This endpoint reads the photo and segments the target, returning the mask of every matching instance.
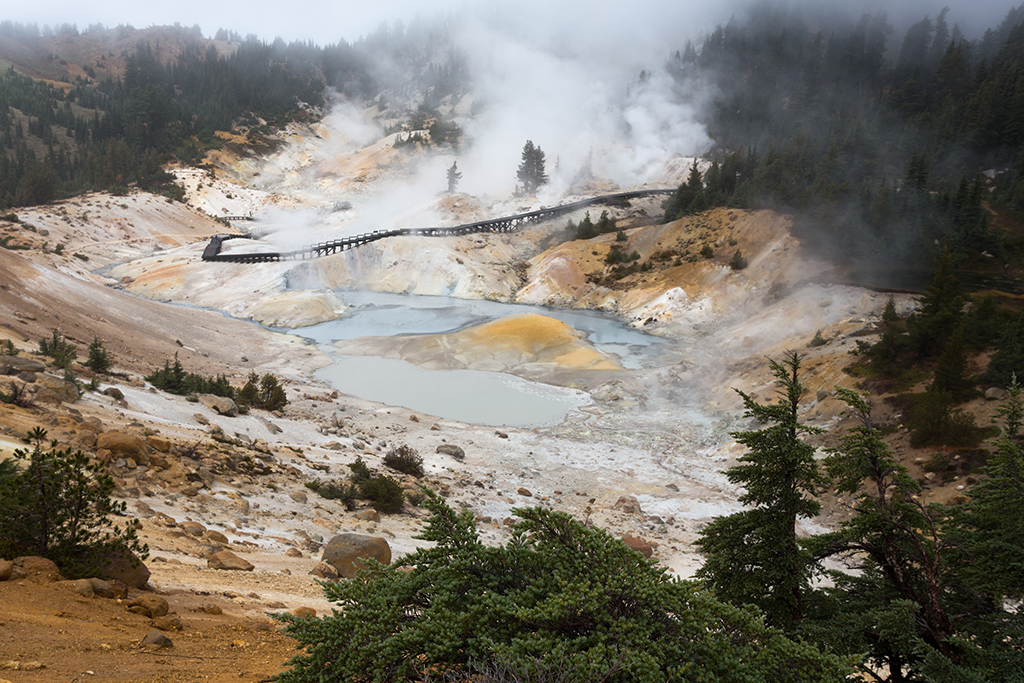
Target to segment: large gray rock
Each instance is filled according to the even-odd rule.
[[[465,456],[464,450],[459,446],[452,444],[442,444],[437,447],[436,452],[449,455],[455,459],[460,461],[464,460]]]
[[[223,416],[232,417],[237,416],[238,412],[237,404],[231,398],[222,397],[209,394],[202,394],[197,397],[200,403]]]
[[[158,630],[152,629],[141,641],[141,646],[146,649],[155,650],[173,647],[172,640]]]
[[[4,355],[0,357],[0,365],[8,366],[14,370],[15,374],[19,372],[27,372],[40,373],[45,370],[45,365],[40,361],[34,359],[18,356],[10,356]]]
[[[992,401],[1002,400],[1006,398],[1007,394],[1006,390],[999,387],[990,387],[984,394],[985,400]]]
[[[112,598],[118,597],[116,589],[109,583],[97,578],[85,578],[83,579],[65,581],[61,583],[80,595],[89,598],[93,597]]]
[[[357,568],[365,566],[362,560],[372,559],[386,565],[391,563],[391,549],[385,538],[349,533],[338,535],[331,539],[325,547],[322,556],[322,561],[334,567],[343,578],[351,578],[355,576]]]

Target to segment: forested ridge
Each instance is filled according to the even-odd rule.
[[[47,69],[48,80],[27,76],[11,63],[0,76],[0,208],[38,204],[92,190],[122,192],[130,185],[175,196],[178,191],[162,168],[171,159],[196,164],[205,150],[218,144],[214,131],[243,129],[255,149],[266,143],[266,137],[289,122],[314,117],[331,90],[358,101],[372,97],[404,78],[430,94],[420,118],[430,115],[430,103],[459,87],[465,74],[455,66],[440,67],[423,60],[423,54],[444,45],[443,37],[428,31],[417,32],[383,28],[351,45],[343,41],[325,48],[303,42],[266,41],[221,30],[213,42],[194,36],[171,58],[162,58],[158,35],[153,42],[141,41],[119,56],[124,62],[123,74],[103,70],[108,56],[113,63],[119,57],[111,51],[76,66],[51,51],[34,70]],[[52,30],[1,22],[0,46],[30,62],[25,53],[48,43]],[[75,27],[61,27],[66,38],[78,36]],[[91,28],[90,32],[123,33],[124,29]],[[168,28],[172,35],[190,29]],[[227,41],[231,50],[217,49]]]
[[[742,21],[734,20],[708,34],[698,49],[690,42],[672,56],[669,67],[681,87],[713,83],[716,93],[706,119],[719,150],[714,163],[702,173],[695,168],[668,207],[669,219],[717,205],[773,208],[794,213],[797,234],[810,246],[839,261],[887,269],[928,267],[944,240],[959,254],[975,257],[983,251],[1004,258],[1002,235],[992,229],[983,202],[1018,212],[1024,208],[1024,9],[1017,7],[979,39],[969,40],[947,20],[948,10],[920,20],[899,37],[884,11],[852,21],[761,6]]]

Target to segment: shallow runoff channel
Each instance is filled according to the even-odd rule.
[[[449,333],[511,315],[533,313],[555,318],[584,333],[596,348],[616,356],[626,369],[645,368],[662,349],[663,340],[631,328],[618,319],[600,312],[549,308],[487,301],[345,290],[336,292],[349,308],[348,314],[340,319],[288,331],[311,340],[334,359],[334,364],[315,374],[345,394],[464,422],[497,426],[537,426],[560,423],[571,409],[590,403],[589,395],[581,391],[534,382],[503,373],[466,370],[424,370],[404,361],[371,356],[346,356],[335,352],[332,342],[363,337]]]

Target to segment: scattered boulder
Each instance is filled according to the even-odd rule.
[[[63,402],[73,402],[78,400],[80,396],[79,388],[74,382],[70,382],[60,378],[57,378],[46,375],[38,375],[37,380],[40,385],[54,394]]]
[[[455,459],[461,461],[463,461],[465,457],[465,453],[462,448],[453,444],[442,444],[437,447],[436,452],[449,455]]]
[[[531,491],[525,488],[521,487],[517,490],[517,492],[520,496],[527,497],[532,497],[533,495]]]
[[[308,497],[304,492],[298,491],[292,491],[288,493],[290,498],[297,503],[303,504],[307,503]]]
[[[55,563],[46,558],[38,556],[27,556],[16,558],[13,563],[14,567],[11,575],[12,579],[28,578],[45,582],[56,582],[64,579]]]
[[[118,401],[124,401],[124,394],[119,388],[115,387],[107,387],[102,393],[108,396],[113,398]]]
[[[96,434],[90,431],[84,431],[75,435],[70,444],[71,448],[75,450],[94,450],[97,438]]]
[[[626,535],[623,539],[624,544],[631,549],[638,552],[646,558],[652,557],[654,550],[653,546],[646,540]]]
[[[152,435],[147,437],[146,441],[149,446],[158,452],[165,453],[169,452],[171,447],[171,443],[168,439]]]
[[[204,535],[206,539],[218,544],[227,545],[230,543],[229,539],[223,533],[213,530],[207,530]]]
[[[167,600],[160,596],[153,594],[144,594],[128,603],[127,609],[132,612],[152,619],[168,614],[169,606]]]
[[[8,560],[0,559],[0,581],[5,581],[11,578],[14,568],[14,562]]]
[[[289,613],[293,616],[300,619],[311,618],[315,618],[317,614],[315,609],[303,606],[292,609]]]
[[[192,521],[184,521],[177,524],[177,528],[179,529],[188,535],[194,537],[202,537],[207,530],[205,526],[198,522]]]
[[[163,470],[168,469],[171,465],[170,461],[164,454],[157,452],[149,455],[149,466],[156,470]]]
[[[234,400],[224,397],[217,396],[210,394],[202,394],[197,397],[200,403],[209,408],[215,411],[222,416],[231,417],[237,416],[238,412],[238,407]]]
[[[119,597],[118,591],[109,583],[97,578],[88,578],[61,582],[79,595],[89,598],[93,597],[110,598],[114,598]]]
[[[331,565],[321,560],[308,574],[329,581],[337,581],[340,577],[338,571]]]
[[[614,509],[620,510],[625,513],[630,514],[643,514],[640,504],[635,496],[621,496],[614,505]]]
[[[984,396],[986,400],[991,401],[1002,400],[1006,398],[1007,392],[1003,389],[999,387],[991,387],[986,390]]]
[[[153,629],[143,638],[140,644],[143,648],[156,650],[173,647],[173,641],[159,630]]]
[[[286,550],[285,555],[289,557],[303,557],[303,553],[299,549],[294,547],[291,547]]]
[[[219,570],[253,571],[255,566],[228,550],[222,550],[209,557],[207,561],[209,568]]]
[[[358,567],[363,565],[362,560],[372,559],[386,565],[391,563],[391,549],[385,538],[357,534],[347,533],[337,535],[329,541],[323,551],[322,560],[336,569],[340,576],[347,578],[354,578]]]
[[[131,459],[140,464],[147,465],[149,460],[145,441],[137,436],[116,431],[108,431],[100,434],[97,438],[96,445],[97,449],[105,449],[118,458]]]
[[[133,588],[144,589],[148,583],[151,573],[147,566],[135,555],[126,551],[116,551],[107,556],[107,564],[100,569],[99,576],[104,579],[120,581]]]
[[[0,365],[8,366],[16,372],[26,372],[41,373],[45,371],[45,364],[40,361],[31,358],[19,356],[9,356],[5,355],[0,357]]]
[[[183,624],[180,618],[176,615],[163,615],[152,620],[151,625],[155,628],[161,631],[179,631],[183,630]]]
[[[361,521],[380,522],[380,516],[377,511],[372,509],[368,509],[357,513],[356,518]]]
[[[209,425],[209,420],[203,415],[198,413],[193,415],[193,419],[198,423],[202,425]]]

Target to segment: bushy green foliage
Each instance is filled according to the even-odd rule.
[[[634,250],[633,252],[628,253],[616,243],[609,251],[604,260],[606,264],[611,265],[620,264],[628,264],[639,260],[640,256],[638,252]]]
[[[710,259],[714,257],[714,251],[710,244],[704,244],[700,250],[700,254],[703,258]]]
[[[305,485],[325,498],[339,500],[350,510],[355,509],[357,499],[369,500],[376,510],[386,513],[400,512],[406,500],[402,485],[391,477],[378,475],[370,470],[360,455],[354,462],[348,464],[351,474],[347,481],[319,481],[309,482]],[[412,448],[406,446],[392,451],[387,455],[394,455],[404,464],[412,464],[418,462],[422,477],[422,461]]]
[[[352,472],[351,479],[355,482],[357,482],[368,479],[372,477],[372,473],[363,460],[361,456],[357,456],[356,461],[347,465]]]
[[[51,358],[53,367],[68,369],[75,360],[77,356],[77,351],[73,344],[69,343],[66,339],[55,330],[53,330],[50,341],[44,338],[39,341],[39,353]]]
[[[165,361],[164,367],[143,378],[157,388],[167,392],[180,395],[199,394],[212,394],[228,398],[235,398],[235,391],[224,374],[212,378],[208,378],[198,374],[185,371],[176,352],[173,365],[169,361]]]
[[[19,349],[13,345],[13,343],[9,338],[0,346],[0,355],[17,356],[19,352]]]
[[[261,377],[253,371],[249,375],[246,383],[237,393],[235,398],[239,406],[251,406],[271,411],[280,409],[287,405],[287,396],[278,379],[272,373],[266,373]]]
[[[825,682],[846,680],[847,663],[766,627],[755,613],[721,603],[689,582],[677,580],[602,530],[586,527],[566,514],[541,508],[517,509],[512,538],[506,546],[488,548],[480,541],[471,511],[456,512],[431,492],[424,503],[432,514],[421,537],[437,544],[408,554],[389,567],[373,563],[353,580],[323,584],[326,596],[339,607],[323,619],[277,615],[304,650],[278,679],[283,683],[357,679],[375,683],[405,681],[424,671],[469,673],[502,664],[527,673],[529,681],[555,668],[566,673],[561,680],[658,683],[732,681]]]
[[[111,362],[102,341],[99,337],[95,337],[89,348],[89,354],[85,365],[94,372],[99,373],[104,373],[108,372],[111,366]]]
[[[370,500],[372,505],[377,511],[390,514],[400,512],[404,504],[405,500],[402,484],[388,475],[383,475],[361,480],[356,483],[359,493],[359,497]]]
[[[812,348],[822,346],[828,343],[828,340],[822,336],[822,332],[819,328],[815,334],[808,344],[808,347]]]
[[[410,475],[417,477],[421,477],[424,475],[423,460],[416,450],[404,444],[396,448],[391,449],[385,456],[382,463],[389,468]]]
[[[144,560],[149,549],[139,542],[132,526],[119,527],[112,522],[111,516],[125,513],[126,505],[110,499],[115,484],[100,464],[90,462],[86,454],[59,448],[55,440],[46,445],[46,430],[36,427],[25,440],[33,448],[15,450],[15,459],[25,464],[24,469],[14,474],[8,467],[0,471],[0,541],[13,551],[44,556],[54,561],[67,577],[92,576],[112,553],[130,552]]]
[[[335,481],[315,481],[305,483],[306,487],[318,493],[321,497],[331,500],[339,500],[345,505],[346,509],[351,510],[355,509],[355,503],[358,496],[358,489],[355,484]]]

